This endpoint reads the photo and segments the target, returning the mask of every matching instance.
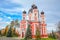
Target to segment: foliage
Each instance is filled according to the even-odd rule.
[[[16,34],[16,28],[14,28],[13,33],[12,31],[13,37],[18,37],[18,34]]]
[[[7,25],[5,29],[4,36],[8,35],[7,34],[9,25]]]
[[[41,39],[40,36],[40,31],[38,27],[36,27],[36,40],[40,40]]]
[[[12,22],[11,20],[10,27],[14,27],[15,24],[13,20]]]
[[[32,35],[30,25],[28,25],[27,30],[25,36],[25,40],[32,39]]]
[[[60,22],[59,20],[57,27],[57,36],[58,40],[60,40]]]
[[[41,40],[55,40],[57,39],[51,38],[41,38]]]
[[[52,38],[56,39],[56,35],[52,30]]]
[[[0,37],[1,35],[1,29],[0,31]]]
[[[1,36],[5,36],[9,37],[10,34],[10,37],[16,37],[20,35],[17,33],[16,32],[16,27],[19,27],[19,23],[17,18],[16,20],[11,21],[11,23],[10,24],[5,27],[7,28],[2,29],[0,32],[1,34],[0,33]],[[2,30],[3,32],[2,34],[1,32]],[[10,28],[9,29],[9,27],[10,27]]]
[[[7,34],[7,37],[12,37],[12,27],[10,27]]]
[[[58,39],[50,38],[42,38],[40,39],[38,40],[56,40]],[[23,40],[25,39],[20,39]],[[30,39],[33,40],[35,39]]]
[[[53,32],[49,34],[49,38],[51,38],[56,39],[56,35],[55,32],[51,31]]]
[[[18,21],[18,19],[16,19],[15,22],[15,27],[20,27],[20,25]]]

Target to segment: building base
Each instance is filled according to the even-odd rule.
[[[40,38],[48,38],[48,35],[41,35]],[[36,38],[36,35],[32,35],[32,38]]]

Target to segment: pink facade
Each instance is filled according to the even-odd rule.
[[[28,26],[29,23],[31,25],[32,37],[33,38],[37,37],[36,36],[36,28],[38,27],[40,29],[41,33],[40,33],[42,38],[47,38],[48,37],[47,34],[46,30],[48,30],[46,28],[45,17],[43,10],[40,14],[39,11],[36,5],[34,3],[31,8],[28,12],[28,14],[26,14],[26,11],[23,11],[22,19],[20,23],[20,27],[21,33],[20,34],[21,36],[19,37],[24,38],[25,36],[26,30]],[[27,20],[27,18],[28,18],[28,19]]]

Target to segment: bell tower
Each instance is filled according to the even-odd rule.
[[[44,12],[42,10],[40,17],[41,15],[41,20],[40,18],[41,22],[41,37],[43,38],[47,38],[48,37],[46,31],[47,29],[46,28],[45,17]]]
[[[22,15],[22,19],[20,23],[20,24],[21,36],[20,34],[21,38],[24,38],[26,29],[26,23],[27,25],[26,20],[26,11],[24,10]]]
[[[34,21],[38,21],[38,14],[39,14],[37,6],[34,4],[32,6],[33,11]]]
[[[26,20],[26,11],[24,9],[23,14],[22,20]]]

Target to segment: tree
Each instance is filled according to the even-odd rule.
[[[60,23],[59,21],[57,26],[58,28],[58,30],[57,30],[60,35]]]
[[[0,31],[0,37],[1,35],[1,29]]]
[[[6,36],[8,37],[12,37],[13,36],[12,32],[15,22],[14,24],[14,20],[12,21],[11,21],[9,30],[8,31]]]
[[[13,37],[18,37],[18,34],[16,34],[16,28],[14,28],[12,33],[13,35]]]
[[[12,27],[10,27],[7,34],[7,37],[12,37],[13,36],[12,33]]]
[[[12,22],[11,20],[10,27],[14,27],[15,24],[14,19]]]
[[[7,35],[9,25],[7,25],[5,29],[4,36],[6,36],[6,33]]]
[[[6,35],[3,33],[5,33],[5,29],[2,29],[1,32],[1,36],[2,36]]]
[[[57,25],[57,32],[58,40],[60,40],[60,20]]]
[[[53,30],[52,31],[52,38],[56,39],[56,36]]]
[[[36,27],[36,40],[40,40],[41,39],[40,36],[40,31],[38,27]]]
[[[25,40],[32,39],[32,35],[30,25],[28,25],[25,37]]]
[[[7,37],[17,37],[18,35],[16,33],[16,28],[13,26],[17,25],[18,21],[18,20],[13,21],[15,20],[11,21],[9,31],[8,29]],[[7,31],[7,28],[6,29]]]
[[[19,27],[20,26],[17,18],[15,21],[15,27]]]

